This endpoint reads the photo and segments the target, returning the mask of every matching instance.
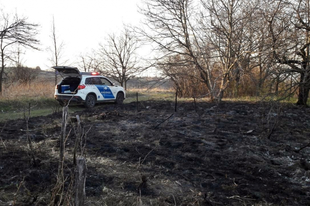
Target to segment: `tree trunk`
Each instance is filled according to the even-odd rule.
[[[310,89],[309,85],[310,77],[308,73],[301,73],[300,79],[299,92],[298,96],[298,100],[296,104],[299,105],[307,106],[307,102],[309,94]]]
[[[275,87],[275,95],[278,96],[279,91],[279,87],[280,81],[279,76],[277,76],[275,82],[276,80]]]
[[[2,92],[3,78],[3,68],[1,68],[0,75],[0,96],[2,96]]]
[[[220,86],[220,90],[217,97],[218,102],[221,102],[223,97],[224,97],[224,92],[226,89],[230,81],[229,79],[229,75],[227,72],[222,79],[221,82]]]
[[[260,62],[259,71],[259,74],[258,87],[256,95],[259,97],[261,95],[263,87],[263,70],[261,64]],[[261,57],[259,57],[260,60],[258,61],[261,62],[261,58]]]
[[[298,100],[296,104],[299,105],[307,106],[307,101],[309,92],[309,88],[307,88],[304,86],[300,86],[299,89]]]
[[[4,62],[4,52],[5,51],[1,50],[1,63],[2,61],[1,65],[0,78],[0,96],[2,96],[3,88],[3,77],[5,65]]]

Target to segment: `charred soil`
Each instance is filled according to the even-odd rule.
[[[79,114],[85,135],[85,146],[87,165],[86,194],[86,205],[310,205],[310,138],[310,109],[275,103],[224,102],[219,105],[205,102],[179,102],[176,113],[174,103],[167,101],[145,101],[138,104],[133,102],[120,107],[113,104],[99,105],[92,109],[70,113],[71,122],[68,126],[68,137],[66,141],[65,164],[65,176],[70,186],[70,178],[74,172],[73,159],[73,148],[75,140],[74,117]],[[0,205],[46,205],[50,203],[52,190],[56,181],[57,176],[62,113],[57,113],[44,117],[34,117],[29,119],[27,131],[25,120],[22,119],[0,123],[0,175]],[[27,136],[32,138],[33,154],[28,145]]]

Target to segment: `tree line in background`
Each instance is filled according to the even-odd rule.
[[[262,97],[270,95],[285,99],[294,96],[298,97],[297,104],[306,106],[310,88],[309,48],[310,38],[310,11],[309,0],[145,0],[138,11],[145,17],[142,27],[124,27],[123,31],[117,34],[109,34],[103,43],[99,43],[99,47],[90,54],[84,54],[80,56],[79,66],[83,71],[98,70],[105,75],[113,78],[126,88],[127,82],[149,68],[155,68],[162,72],[163,76],[172,80],[180,97],[196,97],[207,96],[213,101],[220,101],[225,97],[237,98],[244,96],[255,96]],[[63,45],[57,41],[54,22],[53,21],[52,37],[54,45],[51,49],[53,64],[59,67]],[[151,59],[146,60],[139,52],[144,44],[153,47]],[[6,41],[7,29],[4,22],[0,38],[2,51],[7,48],[2,43]],[[15,43],[34,48],[33,44],[38,43],[33,39],[25,38],[28,45],[16,39]],[[35,25],[29,24],[28,32],[35,32]],[[3,58],[1,68],[5,67]]]
[[[146,6],[140,9],[146,18],[147,29],[138,29],[138,32],[156,45],[160,55],[157,56],[158,67],[175,82],[176,88],[181,96],[195,96],[208,95],[211,99],[220,101],[224,97],[275,95],[283,98],[298,94],[297,104],[306,105],[310,88],[309,63],[309,34],[310,28],[309,19],[309,0],[201,0],[197,1],[191,0],[146,0]]]

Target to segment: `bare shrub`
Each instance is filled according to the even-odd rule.
[[[9,78],[8,82],[14,83],[18,82],[22,84],[26,84],[30,85],[33,80],[36,79],[40,72],[41,71],[39,67],[35,68],[35,69],[27,67],[21,66],[23,65],[19,65],[16,67],[14,67],[10,69]]]

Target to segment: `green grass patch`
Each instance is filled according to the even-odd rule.
[[[2,113],[0,117],[0,122],[6,121],[8,120],[19,119],[23,119],[25,116],[25,112],[15,111],[7,113]],[[54,112],[51,108],[44,108],[46,109],[42,109],[32,110],[30,112],[30,119],[31,117],[40,116],[45,116],[50,114]],[[26,113],[27,117],[28,115],[28,110]]]
[[[242,96],[244,97],[232,98],[224,98],[223,101],[234,101],[255,102],[278,102],[292,104],[297,104],[295,103],[299,100],[295,97],[288,97],[270,96]],[[307,103],[310,104],[310,98]]]
[[[61,111],[60,106],[58,106],[56,101],[54,99],[50,98],[42,98],[38,97],[40,98],[24,98],[13,100],[0,100],[0,121],[4,121],[8,120],[24,118],[26,116],[24,115],[29,115],[29,110],[30,112],[30,117],[39,116],[44,116],[52,113],[58,111],[56,110]]]
[[[24,118],[26,114],[28,116],[30,110],[30,117],[40,116],[44,116],[57,112],[61,112],[62,108],[55,99],[51,98],[40,97],[36,98],[32,98],[28,97],[30,98],[25,98],[13,100],[0,100],[0,122],[10,120]],[[70,108],[71,111],[83,110],[84,108],[80,106],[75,106],[75,105],[71,107]]]
[[[138,101],[158,100],[167,101],[174,101],[175,95],[175,93],[170,91],[127,91],[126,96],[125,103],[135,102],[137,99],[137,94],[138,96]]]
[[[37,109],[51,107],[55,107],[57,106],[57,102],[52,98],[20,98],[22,99],[8,100],[0,100],[0,112],[4,113],[11,112],[18,112],[30,109]]]

